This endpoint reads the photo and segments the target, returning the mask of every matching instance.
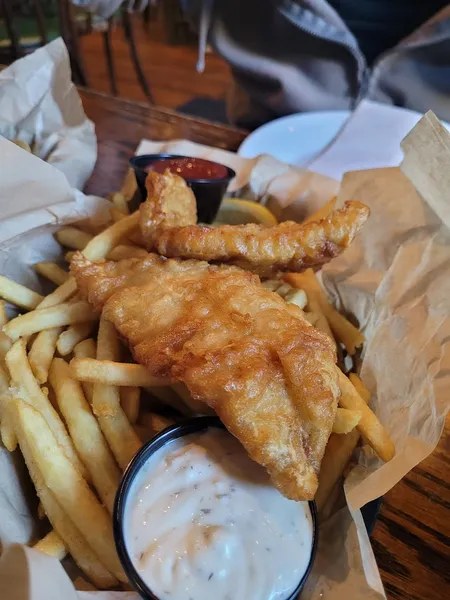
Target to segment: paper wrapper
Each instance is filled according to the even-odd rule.
[[[450,371],[448,299],[450,295],[450,274],[448,217],[446,200],[447,178],[450,171],[449,137],[432,115],[426,115],[404,142],[405,158],[403,168],[380,169],[350,173],[345,176],[339,194],[339,203],[351,198],[365,202],[371,209],[371,218],[350,249],[323,270],[323,281],[338,306],[358,319],[367,337],[363,358],[361,375],[373,394],[373,407],[390,432],[397,446],[397,455],[391,463],[383,466],[365,446],[358,451],[358,463],[346,480],[346,495],[336,499],[328,519],[321,523],[317,559],[301,599],[316,600],[381,599],[385,596],[366,530],[359,509],[364,503],[385,493],[435,447],[441,433],[447,408]],[[183,141],[163,144],[144,141],[140,152],[167,150],[214,159],[233,167],[238,173],[233,190],[244,189],[268,204],[279,215],[296,215],[299,220],[329,199],[339,185],[332,180],[284,165],[266,156],[249,161],[232,154]],[[125,592],[77,592],[59,562],[22,546],[11,546],[0,559],[0,586],[12,599],[45,600],[56,598],[92,600],[137,599],[137,594]],[[1,477],[0,534],[5,542],[28,542],[34,534],[36,498],[26,483],[20,458],[3,452],[0,456]],[[25,234],[30,253],[25,259],[18,243],[9,244],[8,262],[0,261],[0,272],[5,266],[15,278],[38,289],[31,277],[30,262],[52,259],[58,251],[47,230],[40,228]],[[15,191],[12,185],[7,198]]]
[[[8,139],[17,138],[32,145],[34,153],[54,166],[64,173],[72,187],[82,189],[93,169],[97,158],[97,146],[94,125],[85,115],[79,94],[71,79],[71,75],[68,52],[62,39],[58,38],[46,46],[19,60],[0,72],[0,134]],[[0,164],[0,171],[3,181],[3,164]]]

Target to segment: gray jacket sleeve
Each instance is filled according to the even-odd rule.
[[[227,97],[227,109],[230,122],[251,129],[273,118],[296,112],[341,109],[353,109],[363,96],[421,111],[431,108],[443,119],[450,120],[449,88],[450,84],[450,7],[444,9],[430,22],[385,55],[369,70],[355,39],[334,9],[323,0],[181,0],[185,13],[199,32],[203,50],[207,40],[230,65],[235,82]]]

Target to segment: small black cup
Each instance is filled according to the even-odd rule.
[[[160,600],[150,589],[142,579],[133,564],[127,550],[124,532],[124,523],[127,499],[135,478],[151,456],[166,444],[181,437],[206,430],[211,427],[226,429],[218,417],[212,416],[200,416],[186,419],[180,423],[169,427],[158,434],[140,449],[127,467],[123,475],[116,494],[113,515],[113,530],[116,547],[120,561],[131,584],[144,600]],[[313,542],[310,560],[306,571],[295,590],[286,600],[295,600],[303,588],[314,564],[318,542],[318,522],[315,502],[311,501],[309,505],[313,524]]]
[[[227,169],[227,176],[220,179],[205,179],[185,178],[186,182],[193,192],[195,196],[197,204],[197,208],[198,222],[205,223],[212,223],[216,217],[222,201],[230,181],[234,178],[236,174],[231,168],[221,165]],[[161,160],[173,158],[177,159],[184,158],[190,158],[185,156],[166,153],[151,154],[136,156],[130,159],[130,164],[134,171],[141,198],[141,202],[145,201],[147,194],[145,183],[148,172],[144,169],[154,162]]]

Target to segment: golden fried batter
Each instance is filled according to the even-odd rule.
[[[170,228],[188,226],[197,222],[196,200],[192,191],[181,177],[173,174],[167,169],[164,174],[150,171],[146,179],[147,199],[145,206],[146,222],[151,223],[151,227],[146,229],[148,243],[152,245],[164,231]]]
[[[227,225],[214,227],[196,225],[192,210],[196,200],[188,187],[180,189],[179,176],[168,173],[161,175],[152,172],[147,179],[148,199],[141,207],[141,230],[148,249],[155,250],[164,256],[187,258],[232,264],[266,277],[280,271],[299,272],[311,267],[320,267],[347,248],[369,216],[369,209],[361,203],[352,201],[346,203],[344,208],[332,212],[330,216],[318,222],[311,222],[304,225],[289,221],[270,227],[253,224],[234,226]],[[169,212],[178,203],[178,214]],[[161,217],[161,206],[166,206],[163,219]]]
[[[147,367],[152,374],[184,382],[194,397],[209,404],[218,414],[228,430],[238,438],[254,460],[266,467],[276,487],[287,497],[296,500],[313,499],[317,487],[320,464],[335,417],[338,390],[335,349],[330,338],[310,325],[296,306],[286,304],[280,296],[264,289],[255,275],[235,267],[210,265],[196,260],[180,261],[151,255],[147,258],[92,264],[78,252],[72,260],[71,268],[80,290],[97,309],[103,308],[105,317],[112,322],[130,347],[136,360]]]

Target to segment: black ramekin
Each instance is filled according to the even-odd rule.
[[[227,188],[231,180],[235,177],[236,173],[231,168],[221,165],[226,168],[228,173],[226,177],[219,179],[211,179],[185,178],[185,181],[192,190],[196,198],[198,222],[203,223],[212,223],[216,217]],[[144,169],[154,162],[161,160],[173,158],[194,158],[176,154],[164,153],[158,154],[149,154],[137,156],[130,159],[130,164],[134,171],[142,202],[146,200],[147,194],[145,185],[145,181],[148,174]]]
[[[130,558],[126,546],[124,532],[124,525],[125,511],[127,498],[135,478],[150,457],[167,443],[184,436],[203,431],[211,427],[226,429],[219,418],[211,416],[201,416],[187,419],[178,424],[169,427],[158,434],[141,448],[134,457],[124,472],[116,495],[113,514],[113,531],[118,555],[125,572],[132,586],[145,600],[161,600],[155,596],[139,575]],[[304,575],[295,590],[286,600],[295,600],[303,588],[312,568],[315,558],[318,542],[318,523],[316,506],[314,502],[309,502],[313,527],[313,542],[309,564]]]

